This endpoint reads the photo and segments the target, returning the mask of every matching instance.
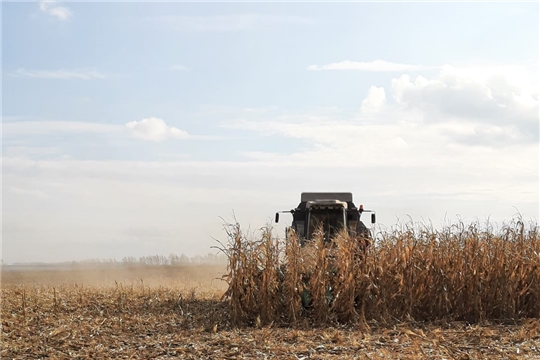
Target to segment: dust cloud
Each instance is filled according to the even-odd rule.
[[[2,267],[1,280],[1,286],[34,285],[54,286],[75,285],[96,287],[119,286],[172,287],[188,290],[211,291],[224,290],[228,287],[222,277],[226,272],[226,265],[215,265],[197,264],[195,265],[168,265],[152,266],[138,265],[126,267],[79,267],[66,268],[44,267]]]

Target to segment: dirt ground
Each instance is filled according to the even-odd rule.
[[[165,266],[124,269],[92,269],[3,271],[1,312],[2,320],[2,344],[0,355],[3,359],[33,359],[46,358],[71,359],[95,358],[178,359],[327,359],[335,358],[378,359],[540,359],[540,320],[534,319],[505,324],[497,323],[468,324],[456,322],[419,324],[411,322],[388,326],[371,323],[361,327],[342,326],[313,328],[307,323],[299,323],[296,328],[284,328],[276,325],[235,328],[230,325],[226,303],[220,300],[226,285],[218,279],[226,268],[217,266],[198,266],[176,267]]]

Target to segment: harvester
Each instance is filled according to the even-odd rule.
[[[353,198],[352,193],[346,192],[303,192],[301,195],[301,201],[297,207],[288,211],[280,211],[275,214],[275,222],[279,223],[279,213],[291,213],[293,218],[291,227],[286,229],[286,235],[291,230],[295,232],[302,246],[310,241],[313,237],[316,230],[322,226],[325,242],[329,242],[333,236],[345,228],[352,237],[360,236],[366,238],[371,238],[370,231],[361,220],[362,212],[371,213],[371,222],[373,225],[376,221],[375,211],[369,210],[365,210],[362,204],[357,208],[353,202]]]

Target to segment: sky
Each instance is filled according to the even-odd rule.
[[[296,208],[302,191],[352,191],[355,203],[377,212],[376,232],[409,221],[429,223],[436,227],[459,220],[505,222],[520,213],[526,221],[539,219],[539,4],[533,3],[218,3],[62,2],[2,2],[2,259],[3,263],[65,261],[176,253],[190,256],[215,252],[216,240],[226,241],[223,224],[235,220],[252,233],[272,220],[275,211]],[[274,229],[279,236],[291,218],[284,214]]]

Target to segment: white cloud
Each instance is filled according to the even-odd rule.
[[[187,71],[191,69],[183,65],[179,64],[176,65],[173,65],[169,67],[169,70],[174,71]]]
[[[384,214],[380,217],[382,224],[391,224],[398,217],[412,216],[418,220],[418,214],[425,214],[435,220],[447,212],[465,217],[474,216],[504,219],[512,215],[513,205],[529,216],[538,216],[538,143],[525,143],[515,142],[512,147],[506,147],[508,136],[515,136],[510,129],[496,126],[482,126],[461,122],[439,123],[423,123],[417,120],[421,113],[401,109],[391,108],[376,116],[371,123],[364,124],[356,119],[337,121],[331,118],[314,121],[299,120],[283,122],[275,119],[239,121],[231,126],[241,129],[251,129],[262,136],[275,135],[285,138],[280,144],[294,143],[310,144],[293,151],[251,151],[245,153],[253,167],[274,169],[274,173],[287,174],[286,185],[298,191],[340,189],[353,192]],[[279,182],[268,174],[265,184],[275,184]],[[382,117],[392,118],[393,122],[384,123]],[[499,139],[501,146],[494,146],[494,140]]]
[[[466,168],[473,173],[478,170],[477,160],[491,164],[485,173],[497,174],[497,168],[529,167],[537,172],[538,128],[538,86],[527,84],[536,72],[516,67],[492,67],[464,68],[443,66],[438,74],[430,77],[419,76],[414,80],[407,74],[392,80],[389,96],[394,98],[395,102],[387,103],[385,89],[373,86],[362,103],[361,112],[356,119],[332,116],[309,115],[295,116],[274,116],[268,115],[251,118],[243,116],[225,126],[256,131],[263,136],[272,134],[311,144],[310,148],[290,154],[255,152],[245,153],[252,159],[294,164],[298,166],[316,165],[345,167],[368,166],[428,166],[435,168]],[[475,159],[468,168],[465,164],[471,159]]]
[[[42,0],[39,4],[40,10],[45,13],[58,19],[58,20],[65,21],[71,18],[73,14],[71,10],[64,6],[58,6],[55,1],[49,0]]]
[[[384,88],[380,87],[372,86],[369,90],[367,97],[362,101],[361,110],[362,113],[375,113],[381,110],[386,103],[386,94]]]
[[[362,103],[363,111],[355,118],[346,117],[336,109],[302,114],[279,114],[278,109],[226,109],[227,127],[253,131],[254,138],[274,135],[279,137],[279,149],[263,152],[264,146],[244,150],[245,158],[233,161],[94,161],[46,159],[25,149],[8,150],[2,160],[3,179],[6,192],[3,199],[6,224],[25,224],[18,230],[11,225],[4,238],[6,258],[15,259],[21,253],[33,260],[70,259],[87,256],[90,250],[94,257],[127,256],[125,244],[111,251],[111,244],[129,242],[124,229],[154,227],[170,235],[170,240],[158,236],[152,248],[133,242],[128,250],[139,254],[185,252],[205,253],[214,243],[212,237],[222,239],[220,215],[228,219],[233,208],[242,226],[260,227],[275,211],[296,206],[301,191],[353,191],[356,201],[377,210],[381,224],[392,225],[396,217],[439,220],[459,214],[463,218],[488,217],[493,220],[508,220],[518,209],[527,217],[538,216],[538,142],[529,137],[538,134],[538,125],[530,115],[538,105],[538,85],[528,83],[533,76],[517,76],[506,68],[488,71],[482,67],[477,71],[455,67],[442,67],[438,75],[418,77],[396,77],[387,91],[373,86]],[[173,138],[195,138],[184,131],[169,126],[161,119],[151,118],[109,128],[81,123],[72,126],[71,131],[123,131],[144,139],[158,141]],[[21,119],[8,122],[8,131],[67,131],[67,124],[52,121],[40,129],[40,123],[9,126]],[[44,201],[40,191],[63,206],[51,210],[51,202]],[[29,241],[28,233],[33,228],[39,235],[40,243]],[[33,249],[33,253],[21,252],[22,247]],[[80,247],[83,242],[90,244],[83,252]],[[95,238],[103,239],[103,246],[96,243]],[[34,249],[40,244],[47,244],[38,251]],[[218,150],[229,143],[216,145]],[[61,245],[62,253],[53,250]],[[211,108],[212,115],[220,110]],[[32,217],[31,226],[25,221]]]
[[[186,131],[173,127],[167,125],[164,120],[153,117],[151,118],[146,118],[139,121],[133,121],[125,124],[126,128],[130,130],[133,136],[144,140],[155,141],[161,141],[169,139],[186,139],[190,136]]]
[[[88,122],[70,121],[32,120],[16,120],[4,121],[1,131],[5,137],[10,137],[14,139],[26,135],[74,134],[98,134],[124,136],[127,132],[134,137],[146,140],[157,141],[162,141],[168,139],[180,139],[201,140],[205,141],[222,139],[221,137],[205,135],[190,135],[186,131],[173,127],[168,126],[162,119],[156,118],[149,118],[138,121],[134,121],[121,125]],[[21,151],[31,149],[18,146],[8,146],[13,151]]]
[[[369,72],[395,72],[416,71],[426,69],[426,67],[422,65],[414,65],[397,63],[380,60],[377,60],[369,62],[361,62],[346,60],[345,61],[327,64],[322,66],[316,65],[310,65],[307,69],[312,71],[329,70],[355,70]]]
[[[437,132],[439,123],[424,127],[408,124],[362,127],[357,124],[325,123],[297,126],[268,122],[259,127],[261,134],[270,129],[283,132],[292,143],[298,138],[315,139],[318,145],[312,151],[289,154],[253,153],[248,161],[127,161],[33,160],[7,157],[2,160],[4,187],[41,191],[55,201],[45,201],[36,193],[6,191],[3,199],[5,224],[20,224],[18,231],[10,225],[4,236],[5,254],[7,261],[21,261],[20,256],[28,256],[28,261],[75,260],[89,255],[103,258],[152,253],[207,253],[214,242],[211,238],[224,239],[220,216],[230,220],[233,209],[242,226],[257,229],[277,211],[297,206],[301,191],[352,191],[357,201],[377,210],[380,223],[389,226],[408,215],[418,221],[422,216],[435,222],[459,214],[462,218],[487,216],[496,221],[510,218],[517,208],[527,217],[538,215],[538,147],[522,147],[513,152],[449,146]],[[170,235],[170,239],[155,237],[155,247],[149,248],[125,238],[125,228],[155,227]],[[39,242],[32,241],[28,234],[31,229],[39,236]],[[123,242],[120,247],[112,248],[117,241]],[[291,220],[284,217],[280,227]],[[277,228],[276,234],[283,235],[282,228]],[[302,132],[310,130],[310,134],[303,137]],[[83,243],[89,244],[87,248],[81,249]],[[41,251],[35,251],[35,246],[41,246]]]
[[[2,128],[4,135],[10,135],[12,136],[30,134],[41,134],[64,133],[118,133],[123,130],[121,126],[117,125],[98,123],[70,121],[53,121],[45,120],[43,121],[14,121],[4,122]]]
[[[452,121],[468,122],[478,126],[472,137],[460,138],[460,141],[484,143],[491,137],[493,145],[499,146],[524,141],[538,142],[538,122],[539,116],[538,85],[531,84],[531,79],[537,78],[534,70],[512,67],[493,67],[461,68],[443,65],[438,75],[431,79],[420,76],[413,80],[406,74],[392,80],[392,92],[397,105],[405,109],[421,112],[422,122],[436,122],[440,123]],[[489,132],[486,126],[491,126]]]
[[[132,254],[171,253],[205,254],[215,242],[211,238],[224,239],[219,216],[229,219],[233,209],[241,225],[259,229],[275,211],[296,206],[301,191],[352,191],[357,201],[377,210],[380,223],[391,226],[397,217],[429,218],[436,222],[444,217],[485,217],[498,221],[511,217],[516,207],[527,217],[538,215],[538,143],[517,144],[511,148],[467,146],[450,141],[447,135],[466,136],[484,131],[489,138],[507,133],[497,125],[483,126],[458,120],[423,123],[419,111],[398,105],[385,104],[383,113],[370,114],[371,123],[364,118],[336,120],[333,113],[273,116],[265,112],[240,112],[247,120],[238,120],[229,127],[251,130],[262,136],[276,134],[285,138],[279,144],[309,143],[310,147],[288,153],[246,152],[247,161],[155,161],[37,160],[12,154],[2,158],[3,179],[6,190],[3,200],[5,216],[4,254],[7,261],[36,261],[73,260],[87,257],[118,258]],[[128,123],[133,131],[150,140],[171,138],[174,132],[160,119]],[[126,235],[124,229],[156,227],[169,237],[155,235],[151,248]],[[27,235],[32,231],[39,236],[39,242],[31,241],[37,237]],[[285,218],[278,226],[285,226],[289,220]],[[276,234],[283,234],[282,228],[277,228]],[[381,121],[386,116],[394,121]]]
[[[226,32],[243,31],[263,28],[272,28],[290,24],[311,24],[312,20],[302,17],[297,16],[281,15],[253,14],[234,14],[230,15],[197,16],[171,15],[156,17],[147,19],[152,23],[168,26],[176,30],[188,32]]]
[[[76,79],[82,80],[99,79],[104,79],[107,77],[105,75],[95,70],[86,69],[56,70],[36,70],[20,68],[14,72],[15,77],[16,76],[33,78],[54,79],[61,79],[65,80]]]

